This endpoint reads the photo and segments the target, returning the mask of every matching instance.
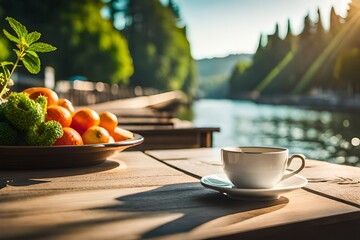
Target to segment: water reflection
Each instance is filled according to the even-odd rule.
[[[238,145],[275,145],[289,148],[291,153],[302,153],[311,158],[323,160],[336,163],[356,166],[360,166],[360,141],[359,137],[360,133],[360,126],[356,123],[360,122],[360,113],[339,113],[323,111],[318,111],[302,109],[295,107],[262,105],[258,105],[250,102],[225,100],[200,100],[195,103],[193,107],[195,125],[201,127],[217,126],[221,128],[221,132],[214,135],[214,146],[218,147]]]

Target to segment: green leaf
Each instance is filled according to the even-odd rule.
[[[27,31],[26,27],[19,22],[13,18],[9,17],[6,18],[6,19],[9,23],[12,28],[16,33],[19,39],[22,37],[26,37],[28,35],[28,31]]]
[[[27,51],[26,54],[21,60],[23,63],[25,67],[30,73],[35,74],[39,73],[40,71],[40,60],[37,54],[33,51]]]
[[[7,66],[10,65],[15,65],[11,62],[3,61],[5,62],[1,62],[0,65],[2,67],[3,71],[0,76],[2,76],[6,78],[6,80],[9,76],[10,78],[10,71]]]
[[[6,37],[11,41],[16,42],[14,43],[19,43],[20,41],[20,40],[8,32],[4,29],[3,30],[3,31]]]
[[[36,42],[38,43],[32,43],[34,44],[30,45],[29,50],[37,52],[50,52],[56,50],[56,47],[53,46],[49,44],[41,42]]]
[[[26,38],[26,41],[29,45],[37,41],[37,39],[38,41],[41,35],[39,32],[34,31],[34,32],[29,33]]]
[[[6,67],[4,67],[4,72],[6,77],[10,76],[10,70]]]
[[[17,49],[13,49],[13,50],[17,55],[18,57],[20,55],[20,51]]]
[[[14,65],[14,63],[6,61],[2,61],[4,62],[0,62],[0,65],[3,66],[10,65]]]

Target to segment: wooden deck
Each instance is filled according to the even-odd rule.
[[[170,111],[171,107],[182,102],[185,97],[182,92],[177,91],[173,91],[154,95],[123,99],[85,106],[80,106],[75,109],[79,109],[85,107],[89,107],[100,113],[100,112],[109,111],[117,115],[119,121],[118,125],[123,128],[142,135],[145,139],[144,143],[134,148],[128,150],[137,150],[168,149],[191,148],[213,147],[213,134],[221,130],[216,126],[202,127],[196,127],[191,122],[181,120],[175,117],[173,112]]]
[[[357,228],[360,223],[359,192],[360,168],[345,167],[312,160],[308,161],[306,169],[301,173],[311,181],[306,188],[295,190],[282,195],[278,200],[266,201],[237,201],[200,185],[199,178],[210,173],[218,173],[221,169],[219,165],[220,157],[219,149],[195,149],[161,150],[142,152],[123,152],[115,155],[102,164],[81,168],[40,171],[0,171],[0,239],[225,239],[358,239]]]

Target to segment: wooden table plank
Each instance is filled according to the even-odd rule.
[[[173,169],[167,167],[140,152],[122,152],[113,156],[107,161],[98,165],[81,168],[58,169],[50,170],[18,171],[0,171],[0,202],[13,199],[26,193],[32,193],[28,196],[49,194],[59,191],[71,191],[114,188],[133,187],[159,186],[170,183],[175,183],[187,181],[193,181],[195,180]]]
[[[22,199],[17,201],[3,202],[0,211],[1,220],[0,233],[1,238],[44,238],[53,237],[69,239],[85,239],[89,237],[99,239],[106,237],[120,239],[174,236],[178,239],[187,239],[222,236],[236,234],[245,236],[249,232],[261,229],[270,229],[277,226],[284,226],[288,224],[297,223],[297,230],[309,227],[319,227],[332,223],[336,216],[336,222],[348,221],[356,217],[353,207],[301,190],[292,192],[275,201],[269,202],[251,202],[246,204],[228,198],[210,190],[205,189],[197,183],[181,183],[158,187],[130,188],[91,190],[72,192],[66,192],[33,198]],[[310,206],[305,209],[299,206]],[[280,237],[282,233],[278,233]]]
[[[191,177],[139,152],[122,152],[112,157],[111,161],[95,166],[86,168],[37,171],[0,171],[1,178],[3,185],[0,191],[0,239],[142,239],[146,238],[187,239],[222,238],[226,236],[249,239],[259,239],[267,237],[286,240],[293,231],[297,233],[292,239],[312,236],[322,230],[320,234],[330,233],[330,238],[333,230],[344,236],[352,232],[345,228],[338,228],[338,224],[353,227],[359,224],[360,215],[358,208],[300,189],[283,195],[280,199],[266,202],[249,202],[232,200],[217,192],[204,188],[196,178]]]
[[[306,166],[300,174],[308,179],[309,182],[305,189],[323,194],[325,196],[334,198],[357,207],[360,207],[360,168],[341,165],[328,163],[327,162],[308,159],[306,161]],[[212,148],[203,148],[201,149],[165,150],[158,150],[146,151],[147,154],[172,166],[183,171],[191,174],[195,177],[200,178],[207,175],[215,173],[223,172],[221,165],[221,160],[220,149]],[[296,169],[299,163],[294,160],[294,165],[290,166]]]

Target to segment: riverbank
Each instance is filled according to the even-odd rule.
[[[256,103],[262,104],[279,105],[291,106],[295,106],[308,109],[321,110],[334,111],[349,112],[360,111],[360,95],[354,96],[341,96],[330,94],[319,94],[315,95],[283,95],[263,96],[253,99],[245,99],[250,100]]]

